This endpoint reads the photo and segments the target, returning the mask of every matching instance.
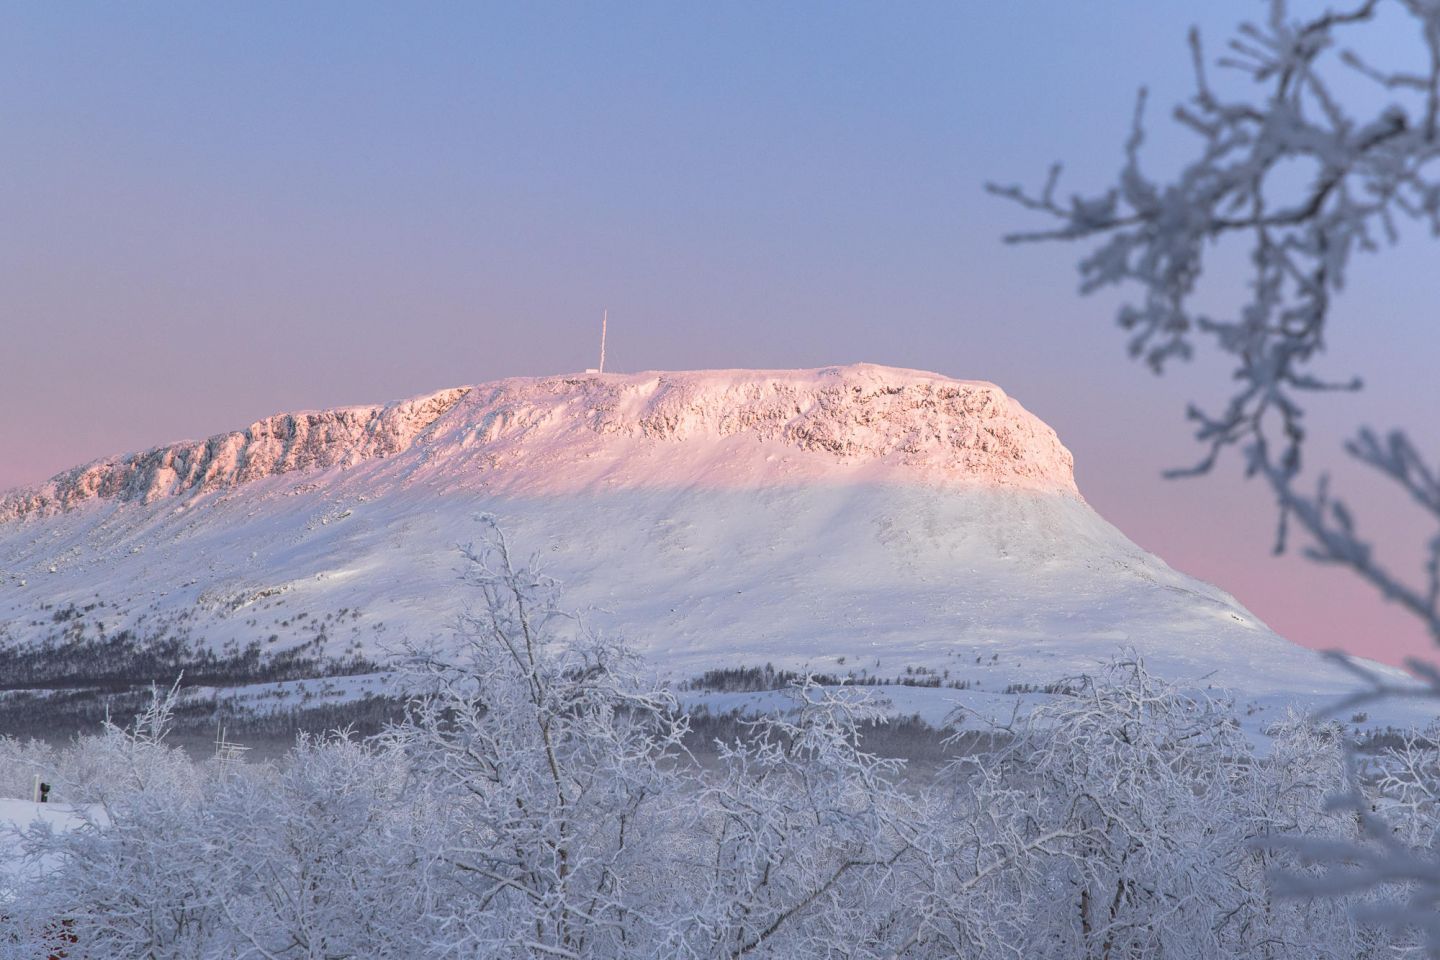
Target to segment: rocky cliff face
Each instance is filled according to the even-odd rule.
[[[409,457],[418,473],[456,483],[467,477],[484,486],[559,492],[597,483],[646,486],[693,485],[698,480],[726,488],[780,481],[819,481],[837,470],[848,480],[977,484],[1075,493],[1071,456],[1051,430],[995,385],[867,364],[798,371],[719,371],[515,379],[452,389],[390,405],[272,416],[239,431],[96,462],[61,474],[38,488],[14,492],[0,502],[0,521],[63,512],[95,499],[141,502],[219,490],[282,474],[351,468],[377,459]]]
[[[244,430],[214,436],[199,442],[180,442],[71,469],[36,488],[17,491],[0,500],[0,521],[65,511],[95,499],[148,503],[160,498],[217,490],[279,474],[351,465],[405,451],[437,419],[468,393],[468,388],[457,388],[389,405],[276,415],[258,421]]]

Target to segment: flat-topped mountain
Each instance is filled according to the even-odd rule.
[[[478,386],[455,388],[393,404],[274,415],[237,431],[99,461],[67,471],[34,489],[16,491],[0,499],[0,520],[50,514],[98,500],[150,503],[158,499],[230,490],[245,483],[295,472],[350,468],[379,459],[399,460],[381,474],[437,480],[449,474],[466,486],[570,492],[601,486],[749,486],[789,480],[960,483],[1075,492],[1071,456],[1052,431],[994,385],[865,364],[803,371],[725,371],[512,379]]]
[[[956,703],[1007,716],[1016,702],[1131,647],[1158,673],[1224,689],[1257,704],[1257,724],[1286,701],[1316,702],[1350,689],[1349,677],[1317,655],[1279,638],[1225,593],[1173,570],[1132,543],[1085,504],[1074,484],[1071,456],[1051,429],[993,384],[867,365],[797,371],[721,371],[512,379],[443,391],[401,403],[272,416],[239,431],[98,461],[0,499],[0,688],[82,687],[153,679],[182,664],[192,681],[259,702],[306,675],[378,670],[401,641],[446,637],[466,599],[455,545],[476,536],[476,514],[495,514],[520,552],[536,552],[594,628],[625,635],[661,671],[683,681],[712,669],[774,665],[884,686],[896,709],[937,719]]]

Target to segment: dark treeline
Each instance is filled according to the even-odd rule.
[[[382,667],[362,656],[326,657],[321,652],[322,642],[313,641],[269,654],[258,640],[237,649],[215,651],[184,636],[163,632],[143,638],[127,630],[110,635],[48,638],[41,642],[0,648],[0,691],[84,688],[115,691],[138,685],[168,683],[183,672],[189,686],[231,686],[249,683],[275,682],[374,672]]]
[[[785,690],[806,681],[823,686],[899,686],[929,688],[971,689],[971,681],[964,679],[950,679],[947,671],[942,673],[923,667],[907,666],[904,673],[893,677],[853,671],[842,675],[826,672],[815,672],[778,669],[768,662],[763,667],[747,666],[709,669],[683,684],[681,689],[727,693],[758,692]]]

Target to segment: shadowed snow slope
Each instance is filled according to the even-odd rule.
[[[942,683],[939,689],[885,687],[897,709],[937,718],[956,702],[1007,716],[1021,690],[1089,670],[1128,645],[1158,673],[1231,690],[1269,715],[1284,701],[1318,702],[1348,689],[1347,677],[1315,654],[1280,639],[1223,591],[1182,575],[1134,545],[1083,502],[1073,482],[1071,456],[1050,429],[994,385],[867,365],[804,371],[728,371],[515,379],[451,390],[392,405],[270,417],[242,431],[93,463],[0,499],[0,638],[6,645],[81,642],[128,631],[143,644],[164,633],[225,652],[259,643],[264,655],[298,647],[330,656],[381,656],[401,640],[445,635],[463,603],[455,545],[476,535],[475,514],[493,512],[521,552],[535,551],[596,629],[623,634],[671,676],[684,679],[712,667],[761,665]]]

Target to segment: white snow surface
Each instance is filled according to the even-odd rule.
[[[46,859],[27,859],[22,848],[23,834],[36,824],[43,824],[56,833],[64,833],[96,820],[103,822],[104,812],[98,805],[80,805],[60,803],[38,803],[27,800],[0,798],[0,897],[4,896],[5,887],[11,884],[33,882],[55,866]]]
[[[898,711],[937,720],[956,704],[1007,717],[1018,698],[1007,686],[1043,684],[1088,671],[1130,647],[1158,674],[1235,694],[1259,725],[1286,703],[1319,706],[1353,689],[1352,678],[1317,654],[1280,638],[1225,592],[1172,569],[1131,542],[1085,503],[1074,485],[1071,456],[1051,430],[993,384],[865,364],[814,370],[615,374],[503,380],[388,405],[269,417],[243,431],[100,461],[0,499],[0,643],[34,643],[53,629],[51,610],[102,602],[83,617],[108,633],[182,629],[214,648],[260,640],[273,652],[321,636],[325,651],[382,656],[402,639],[446,636],[465,600],[456,545],[477,535],[476,514],[496,514],[515,548],[536,554],[593,628],[626,636],[663,673],[681,681],[712,667],[761,665],[897,677],[923,667],[971,689],[883,689]],[[1422,725],[1430,715],[1413,701],[1370,710],[1375,721]]]

